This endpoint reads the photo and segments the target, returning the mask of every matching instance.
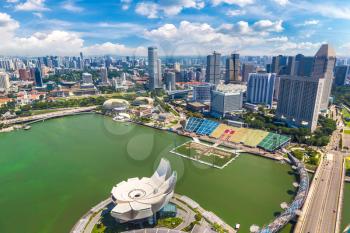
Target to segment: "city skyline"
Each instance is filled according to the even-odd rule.
[[[188,55],[203,56],[215,50],[225,55],[235,52],[245,55],[264,55],[293,54],[302,53],[306,55],[313,55],[322,43],[332,43],[340,56],[345,56],[350,48],[350,34],[346,34],[345,28],[349,20],[350,4],[339,1],[326,1],[321,3],[317,1],[277,0],[262,1],[258,0],[212,0],[142,1],[123,0],[114,2],[99,3],[92,1],[80,1],[8,0],[0,2],[0,31],[3,35],[0,55],[19,55],[32,56],[55,55],[78,55],[80,51],[87,55],[104,55],[108,54],[127,55],[147,55],[147,47],[153,45],[158,47],[160,56]]]

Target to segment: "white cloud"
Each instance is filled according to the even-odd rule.
[[[12,20],[11,16],[6,13],[0,13],[0,30],[1,34],[6,33],[13,33],[18,27],[19,29],[19,23],[13,19]]]
[[[146,16],[151,19],[154,18],[158,18],[158,5],[156,3],[144,2],[140,2],[142,3],[138,3],[135,10],[137,14],[141,15]]]
[[[284,6],[286,6],[289,2],[289,0],[272,0],[279,5]]]
[[[76,5],[75,5],[74,1],[70,0],[63,2],[61,5],[62,8],[68,11],[74,12],[75,13],[79,13],[85,10],[83,9],[85,8],[80,7]]]
[[[245,21],[240,21],[234,24],[223,24],[216,28],[206,23],[195,23],[186,21],[182,21],[178,26],[171,24],[165,24],[153,30],[145,30],[144,37],[150,41],[160,49],[160,53],[170,56],[175,55],[193,55],[204,56],[210,53],[214,50],[226,54],[236,50],[245,55],[275,55],[281,53],[295,55],[296,53],[313,54],[322,43],[302,42],[292,41],[286,36],[269,36],[274,32],[279,32],[281,29],[281,22],[271,22],[259,21],[250,25]],[[268,31],[261,31],[263,29]]]
[[[202,9],[205,5],[204,1],[202,0],[162,0],[164,1],[159,1],[159,3],[151,2],[141,2],[136,5],[136,13],[140,14],[141,15],[146,16],[149,18],[157,18],[161,15],[169,16],[173,16],[179,14],[183,9],[187,8]]]
[[[241,54],[269,55],[279,53],[314,52],[321,43],[301,42],[295,42],[284,36],[269,36],[274,32],[279,31],[278,23],[274,22],[268,23],[259,21],[251,25],[247,22],[241,21],[234,24],[223,24],[218,27],[214,27],[206,23],[195,23],[187,21],[182,21],[179,25],[169,24],[165,24],[152,30],[144,30],[143,35],[140,27],[138,34],[142,34],[146,43],[135,47],[131,47],[118,43],[107,42],[90,45],[86,45],[81,33],[69,31],[70,24],[62,22],[56,22],[67,26],[68,27],[60,30],[50,30],[43,32],[36,32],[24,37],[16,35],[16,31],[20,26],[18,22],[5,13],[0,13],[0,32],[2,43],[0,43],[0,54],[5,55],[37,56],[50,55],[75,55],[82,51],[87,54],[92,55],[119,54],[117,55],[146,55],[146,47],[151,44],[158,46],[162,55],[195,55],[204,56],[215,50],[227,54],[235,50],[239,50]],[[126,24],[101,23],[93,26],[97,28],[121,28],[122,25],[126,29],[132,27],[132,25]]]
[[[315,25],[319,24],[320,21],[318,20],[308,20],[304,22],[303,25],[307,26],[308,25]]]
[[[124,10],[128,10],[131,4],[132,0],[121,0],[122,8]]]
[[[6,0],[7,3],[16,3],[20,0]]]
[[[289,37],[283,36],[279,37],[275,37],[266,39],[266,41],[271,42],[286,42],[290,39],[287,38]]]
[[[32,14],[41,19],[43,18],[43,14],[40,12],[35,12]]]
[[[45,5],[45,0],[27,0],[23,3],[20,3],[15,6],[15,9],[19,11],[45,11],[49,10]]]
[[[219,5],[223,3],[231,5],[238,5],[242,7],[248,5],[255,3],[255,0],[212,0],[212,4],[215,6]]]
[[[260,31],[273,32],[280,32],[284,30],[283,26],[282,25],[283,21],[281,20],[274,21],[266,20],[261,20],[259,21],[258,21],[253,24],[253,28],[256,30]]]
[[[247,13],[245,12],[247,11],[243,10],[235,9],[237,10],[231,9],[227,11],[226,14],[227,16],[232,17],[241,15],[245,15]]]
[[[113,54],[126,55],[134,54],[137,55],[146,55],[146,49],[142,46],[134,48],[128,47],[121,44],[108,42],[101,44],[96,44],[89,46],[85,46],[84,41],[78,33],[60,30],[55,30],[47,32],[36,32],[31,35],[24,37],[16,36],[15,32],[20,26],[18,22],[5,13],[0,13],[0,33],[1,37],[0,50],[0,54],[5,55],[37,56],[50,55],[59,55],[63,56],[68,55],[77,55],[80,51],[84,51],[86,54],[95,55]]]
[[[126,55],[145,56],[147,53],[147,48],[142,46],[141,46],[134,48],[128,47],[122,44],[107,42],[106,43],[100,44],[96,44],[86,47],[85,47],[81,50],[85,53],[83,54],[92,55],[98,55],[105,54],[103,55],[111,54]]]
[[[173,24],[165,24],[157,29],[149,30],[145,30],[144,36],[158,46],[164,51],[163,53],[167,55],[198,55],[202,56],[213,50],[220,51],[224,53],[228,53],[235,49],[239,49],[243,52],[248,50],[255,46],[267,46],[274,42],[282,43],[288,41],[288,37],[281,37],[267,38],[269,32],[255,31],[255,28],[262,27],[259,23],[249,27],[249,23],[244,21],[240,21],[235,24],[223,24],[216,28],[206,23],[194,23],[186,21],[182,21],[177,27]],[[264,29],[272,31],[280,30],[278,26],[276,30],[275,23],[271,23],[270,27],[265,26]]]
[[[311,13],[324,16],[324,17],[338,19],[343,19],[350,20],[350,7],[346,5],[340,5],[340,6],[329,3],[328,4],[322,3],[321,3],[300,2],[298,4],[294,4],[294,8],[295,7],[301,10]]]
[[[317,49],[322,45],[322,43],[302,42],[297,43],[295,42],[288,42],[284,43],[280,46],[274,49],[276,50],[273,51],[280,53],[284,53],[288,52],[289,53],[291,52],[296,53],[308,51],[314,52]]]

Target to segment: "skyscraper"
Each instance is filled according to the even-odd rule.
[[[254,73],[256,72],[256,68],[254,64],[248,63],[244,63],[242,67],[242,81],[247,83],[248,79],[250,73]]]
[[[35,80],[35,84],[37,87],[41,87],[43,86],[43,82],[41,70],[40,68],[36,67],[35,70],[34,74]]]
[[[350,79],[350,66],[348,65],[340,65],[335,67],[335,82],[334,82],[336,86],[342,86],[348,83]]]
[[[158,60],[158,51],[157,47],[148,47],[148,63],[149,83],[149,89],[152,90],[153,90],[160,87],[161,71],[161,62],[159,58]]]
[[[220,80],[220,73],[221,69],[220,68],[220,64],[221,54],[214,51],[215,52],[211,55],[208,55],[207,58],[206,77],[206,82],[208,82],[216,85],[219,84]]]
[[[10,87],[9,75],[7,73],[3,72],[0,71],[0,92],[4,92],[7,93]]]
[[[334,77],[333,72],[335,64],[336,59],[336,55],[335,52],[331,46],[327,44],[323,44],[316,54],[314,60],[312,78],[318,79],[322,79],[324,80],[324,84],[322,94],[320,110],[326,110],[328,107],[331,90]]]
[[[287,66],[287,57],[285,56],[280,55],[272,58],[271,69],[271,73],[276,73],[276,75],[286,74],[285,73],[284,69],[285,70]]]
[[[266,73],[250,73],[248,80],[247,93],[247,102],[254,104],[262,104],[272,106],[274,90],[276,74]]]
[[[313,68],[314,58],[313,56],[305,56],[301,54],[298,54],[295,59],[296,61],[296,66],[295,64],[296,70],[296,75],[306,77],[311,77]]]
[[[165,75],[165,81],[166,89],[170,91],[175,90],[176,88],[176,82],[175,73],[173,72],[166,72]]]
[[[276,116],[284,120],[293,125],[306,127],[313,131],[316,129],[317,125],[318,117],[320,109],[321,98],[323,90],[324,79],[311,78],[307,79],[303,77],[297,76],[281,76],[280,81],[280,88],[276,113]]]
[[[19,78],[24,81],[28,81],[30,79],[29,74],[27,70],[23,68],[24,69],[20,69],[18,70],[19,74]]]
[[[228,58],[226,60],[226,67],[225,82],[226,84],[233,83],[237,83],[242,81],[240,74],[240,65],[239,54],[233,54]]]
[[[80,56],[79,65],[81,70],[85,69],[84,68],[84,57],[82,52],[80,52]]]
[[[109,84],[108,73],[108,69],[105,67],[101,67],[100,70],[100,75],[102,83],[103,84]]]

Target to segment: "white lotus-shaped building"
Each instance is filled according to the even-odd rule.
[[[131,178],[126,181],[123,181],[116,185],[112,190],[112,198],[116,206],[112,209],[111,214],[118,222],[126,222],[144,219],[153,216],[169,202],[173,195],[177,178],[176,171],[172,172],[169,160],[161,159],[160,164],[151,178],[143,177],[142,179],[136,178]]]

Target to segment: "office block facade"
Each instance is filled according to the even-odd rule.
[[[266,73],[251,73],[249,76],[248,80],[247,89],[247,102],[254,104],[260,104],[267,105],[270,107],[272,106],[273,98],[275,87],[275,82],[276,74]]]

